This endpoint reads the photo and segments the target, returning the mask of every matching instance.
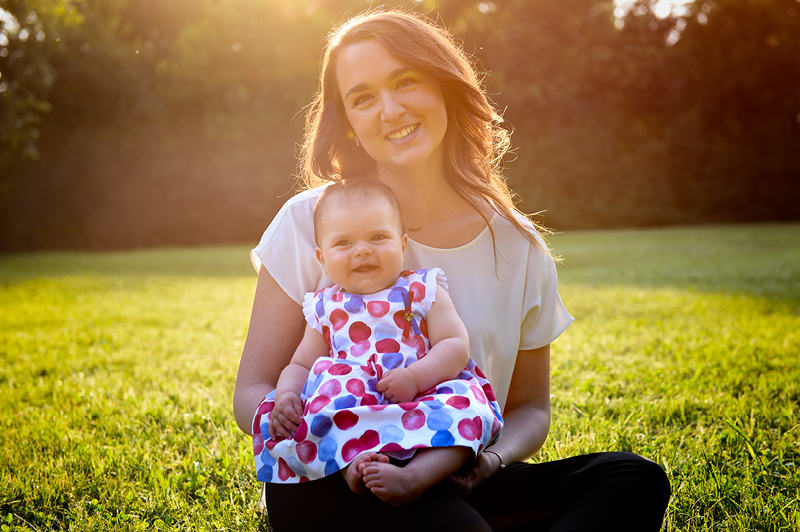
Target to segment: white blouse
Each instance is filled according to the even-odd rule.
[[[496,239],[497,257],[495,261],[491,232],[487,226],[471,243],[452,249],[432,248],[409,239],[405,262],[405,269],[441,267],[446,274],[451,298],[459,315],[466,325],[470,340],[470,354],[487,375],[492,385],[501,408],[505,406],[518,351],[542,347],[554,341],[573,321],[563,304],[557,291],[557,275],[554,260],[536,247],[509,222],[496,213],[491,220]],[[264,233],[259,244],[251,252],[251,260],[257,272],[262,263],[278,284],[298,305],[302,305],[305,294],[333,284],[316,259],[313,220],[314,206],[322,188],[301,192],[286,202]],[[529,224],[524,218],[520,217],[522,223]]]

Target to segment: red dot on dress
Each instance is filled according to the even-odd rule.
[[[356,343],[369,339],[372,333],[371,328],[363,322],[358,321],[351,324],[349,330],[349,335],[351,340]]]
[[[401,417],[401,419],[403,426],[406,430],[416,430],[421,428],[425,423],[425,414],[420,410],[416,409],[409,411],[405,412]]]
[[[354,378],[349,380],[346,384],[346,389],[352,394],[357,397],[361,397],[365,395],[366,391],[365,385],[363,381]]]
[[[413,282],[409,288],[410,295],[413,302],[421,302],[425,297],[426,293],[426,289],[424,284],[417,282]]]
[[[337,309],[332,312],[330,316],[330,320],[334,330],[337,331],[341,329],[346,324],[349,319],[348,313],[341,309]]]
[[[348,410],[342,410],[335,414],[333,420],[339,430],[347,430],[358,424],[359,416],[353,412]]]
[[[378,318],[382,317],[386,315],[390,309],[390,303],[385,301],[371,301],[367,303],[367,310],[370,315]]]

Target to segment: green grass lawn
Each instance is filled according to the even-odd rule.
[[[0,523],[2,530],[177,530],[264,529],[267,523],[255,513],[257,490],[248,438],[237,430],[231,410],[231,394],[255,284],[246,246],[95,254],[43,254],[0,257],[0,427],[4,445],[0,460]],[[565,259],[559,269],[561,295],[577,322],[553,346],[553,422],[550,436],[538,460],[601,450],[631,450],[658,461],[668,472],[674,489],[664,528],[673,531],[738,530],[800,530],[800,289],[800,224],[571,233],[552,237],[553,250]]]

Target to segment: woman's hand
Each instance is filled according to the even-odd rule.
[[[303,403],[299,396],[292,392],[284,392],[275,401],[275,405],[270,417],[268,429],[271,439],[278,439],[278,436],[289,439],[293,437],[298,427],[302,420],[303,410]]]
[[[484,452],[479,455],[476,460],[472,462],[471,466],[468,470],[466,467],[451,477],[449,481],[459,495],[466,496],[477,486],[490,477],[500,468],[500,460],[496,455]]]

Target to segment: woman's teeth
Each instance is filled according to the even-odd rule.
[[[414,124],[405,128],[398,132],[388,135],[388,138],[393,139],[400,139],[404,138],[417,129],[418,124]]]

